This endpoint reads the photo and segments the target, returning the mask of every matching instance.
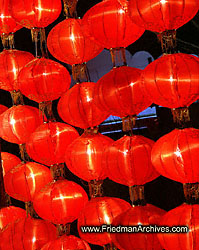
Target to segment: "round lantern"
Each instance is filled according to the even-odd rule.
[[[157,237],[157,234],[152,231],[150,232],[143,233],[139,227],[140,226],[149,226],[149,230],[151,225],[159,225],[162,217],[166,212],[161,209],[149,204],[146,206],[139,206],[133,207],[126,211],[120,215],[113,221],[113,225],[117,228],[119,226],[126,226],[124,227],[133,226],[137,226],[137,230],[140,230],[135,233],[131,232],[123,232],[112,234],[113,243],[117,246],[122,247],[118,249],[133,250],[141,249],[144,250],[162,250],[162,248]],[[120,228],[122,231],[121,227]]]
[[[0,115],[8,109],[6,106],[0,104]]]
[[[16,85],[18,75],[20,71],[26,64],[34,59],[34,57],[31,53],[23,51],[13,50],[2,50],[4,51],[0,53],[0,88],[9,91],[11,91],[15,89],[15,83]]]
[[[4,177],[5,190],[10,196],[14,198],[25,202],[32,201],[36,193],[47,184],[52,181],[52,178],[50,170],[45,166],[32,162],[28,162],[26,163],[22,163],[17,166],[13,168],[8,172],[6,174]]]
[[[103,48],[95,42],[94,42],[92,37],[87,33],[87,26],[82,24],[82,19],[77,19],[70,18],[61,22],[54,27],[50,32],[48,36],[47,42],[48,48],[51,54],[56,58],[61,61],[71,65],[76,64],[81,64],[88,61],[97,56],[101,52]]]
[[[159,175],[156,171],[152,165],[151,160],[151,151],[154,144],[154,141],[139,135],[135,135],[131,136],[125,136],[117,141],[112,143],[107,149],[106,153],[107,167],[107,171],[108,177],[112,180],[116,182],[127,186],[142,185],[146,183],[151,181],[159,176]]]
[[[96,105],[101,109],[109,111],[111,115],[115,115],[121,117],[125,117],[129,115],[136,115],[151,105],[152,103],[147,97],[145,92],[142,90],[141,79],[142,70],[130,67],[123,66],[118,68],[113,68],[110,72],[105,75],[97,82],[95,91]]]
[[[12,154],[5,152],[1,152],[1,159],[3,171],[3,175],[4,175],[10,170],[14,167],[21,163],[21,160],[16,156]]]
[[[99,133],[95,134],[84,134],[71,143],[71,145],[67,148],[65,161],[67,166],[71,172],[80,178],[86,181],[97,180],[104,180],[107,176],[106,171],[105,152],[106,147],[109,147],[113,140]]]
[[[199,130],[191,128],[180,130],[176,129],[160,138],[155,144],[152,150],[152,162],[157,171],[162,175],[173,180],[183,183],[195,183],[199,182],[198,153],[199,155]]]
[[[39,59],[37,58],[26,65],[21,71],[18,77],[18,86],[17,86],[22,93],[23,94],[30,99],[40,103],[41,102],[54,100],[58,98],[69,89],[71,81],[70,75],[64,66],[58,63],[48,59],[43,58]]]
[[[52,241],[46,244],[41,250],[76,250],[91,250],[90,246],[84,241],[72,235],[68,236],[63,236],[58,239],[54,241]]]
[[[89,32],[94,38],[98,42],[104,47],[108,49],[113,48],[127,47],[128,46],[137,40],[143,35],[144,29],[134,24],[131,20],[128,14],[127,7],[128,0],[107,0],[101,2],[97,4],[88,11],[83,18],[84,22],[88,24],[88,28]]]
[[[152,102],[158,105],[170,108],[175,108],[188,106],[198,99],[199,93],[199,81],[198,83],[199,75],[199,62],[195,56],[185,54],[181,53],[173,54],[164,55],[147,66],[143,72],[143,91],[146,91],[151,99]]]
[[[61,180],[56,182],[52,182],[47,185],[37,193],[34,199],[33,204],[35,210],[42,219],[48,220],[55,224],[64,224],[71,223],[78,218],[80,212],[84,207],[88,200],[88,196],[82,187],[74,182],[66,180]]]
[[[74,86],[62,96],[59,102],[58,107],[58,111],[61,118],[66,122],[74,126],[79,127],[84,129],[86,128],[93,127],[98,125],[102,122],[107,119],[109,115],[108,112],[104,111],[97,107],[95,103],[94,102],[94,89],[96,84],[92,82],[87,82],[79,84],[78,84]]]
[[[1,209],[0,210],[0,229],[2,229],[8,225],[9,224],[13,222],[22,218],[25,218],[26,216],[26,212],[25,210],[18,207],[10,206],[9,207],[5,207]]]
[[[129,6],[128,11],[131,18],[134,23],[146,29],[157,32],[162,32],[166,30],[173,30],[178,28],[182,26],[190,20],[195,16],[199,8],[199,4],[197,0],[188,0],[190,1],[180,0],[176,1],[170,0],[153,0],[153,2],[149,0],[129,0]]]
[[[30,138],[26,144],[26,148],[28,153],[30,157],[36,161],[49,166],[52,165],[60,163],[64,163],[65,159],[65,153],[67,148],[73,141],[75,139],[79,136],[77,131],[72,127],[66,124],[57,122],[50,122],[52,123],[43,124],[37,128],[35,132],[31,134]]]
[[[130,208],[130,204],[123,200],[117,198],[105,197],[100,197],[92,199],[86,204],[86,205],[82,211],[78,219],[78,229],[80,237],[90,243],[93,244],[101,245],[102,246],[111,243],[111,234],[106,232],[102,233],[85,233],[81,231],[81,227],[84,226],[101,226],[105,224],[110,225],[116,217]]]
[[[52,0],[54,1],[48,0],[43,1],[31,0],[26,1],[22,0],[10,0],[10,6],[12,17],[21,25],[29,29],[37,27],[38,28],[42,28],[47,26],[55,21],[59,16],[61,12],[62,6],[61,0]]]
[[[25,105],[17,105],[19,106],[14,106],[6,111],[2,114],[0,116],[0,137],[1,137],[5,140],[12,143],[21,144],[25,143],[28,139],[29,137],[42,122],[42,117],[39,113],[38,109],[34,107]]]
[[[15,222],[10,225],[4,229],[4,230],[1,234],[1,240],[0,245],[1,249],[18,250],[18,249],[33,250],[41,249],[46,243],[57,238],[56,229],[56,227],[50,223],[39,219],[26,218]]]
[[[164,248],[168,250],[182,250],[180,249],[187,250],[192,250],[199,249],[198,241],[199,233],[198,224],[199,226],[199,220],[198,216],[199,210],[199,206],[198,204],[194,205],[190,205],[184,204],[170,211],[164,215],[161,221],[161,225],[167,225],[168,227],[177,226],[178,228],[178,229],[176,228],[176,232],[172,233],[164,233],[158,234],[158,237],[162,246],[162,248]],[[179,228],[180,226],[186,226],[189,228],[189,232],[184,232],[180,233]]]

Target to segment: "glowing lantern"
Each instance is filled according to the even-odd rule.
[[[12,143],[21,144],[25,143],[28,139],[29,137],[42,122],[42,118],[40,114],[38,109],[30,106],[24,105],[17,105],[19,106],[14,106],[6,111],[1,115],[0,116],[0,135],[3,139]]]
[[[88,10],[83,19],[86,24],[87,22],[89,32],[94,38],[98,42],[104,47],[108,49],[113,48],[127,47],[128,46],[140,38],[144,32],[144,29],[134,24],[131,20],[128,14],[127,8],[128,0],[106,0],[108,1],[103,1],[95,5],[95,6]]]
[[[14,167],[21,163],[21,160],[16,156],[12,154],[5,152],[1,152],[1,158],[3,170],[3,175],[4,175],[10,170]]]
[[[89,225],[96,226],[101,226],[105,224],[110,225],[116,217],[130,208],[130,204],[123,200],[117,198],[105,197],[98,197],[100,198],[95,198],[90,200],[86,205],[82,211],[78,219],[78,231],[81,238],[92,244],[102,245],[101,246],[111,243],[111,234],[106,232],[102,233],[83,233],[81,230],[81,226],[85,226]]]
[[[27,143],[26,144],[26,148],[28,153],[30,157],[36,161],[49,166],[55,164],[60,163],[64,163],[65,159],[65,153],[68,146],[79,136],[77,131],[72,127],[66,124],[57,122],[49,122],[51,123],[43,124],[38,127],[36,131],[32,133]]]
[[[96,84],[92,82],[87,82],[79,84],[78,84],[74,86],[62,96],[59,102],[58,107],[58,111],[61,118],[66,122],[74,126],[82,128],[87,128],[96,126],[108,118],[109,114],[107,112],[103,111],[95,105],[94,100],[94,89]]]
[[[70,75],[64,66],[58,63],[48,59],[42,58],[40,59],[36,59],[27,64],[21,71],[18,78],[18,84],[17,86],[22,93],[28,98],[37,102],[41,102],[54,100],[58,98],[69,89],[71,81]]]
[[[199,130],[191,128],[183,129],[182,130],[176,129],[160,138],[155,144],[152,150],[152,163],[158,172],[162,175],[173,180],[183,183],[195,183],[199,182],[198,154],[199,136]]]
[[[48,220],[55,224],[65,224],[70,223],[77,219],[81,210],[83,209],[88,200],[88,196],[82,187],[74,182],[66,180],[61,180],[56,182],[51,182],[38,192],[34,199],[33,204],[35,210],[42,219]]]
[[[52,178],[50,170],[45,166],[32,162],[28,162],[26,163],[22,163],[17,166],[13,168],[8,172],[6,174],[4,178],[5,189],[8,194],[12,197],[14,198],[25,202],[32,201],[36,193],[47,184],[52,181]]]
[[[61,61],[72,65],[75,64],[81,64],[88,61],[97,56],[101,52],[103,48],[95,42],[94,42],[92,37],[87,33],[87,26],[82,24],[82,19],[74,19],[70,18],[61,22],[54,27],[50,32],[48,36],[47,42],[48,48],[51,54],[56,58]]]

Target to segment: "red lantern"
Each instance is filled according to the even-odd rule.
[[[153,103],[166,107],[171,108],[175,108],[188,106],[198,99],[199,93],[199,81],[198,83],[199,75],[199,63],[198,59],[194,56],[181,53],[171,54],[165,55],[158,59],[153,62],[146,67],[143,73],[143,91],[146,91],[151,99]]]
[[[142,70],[130,67],[122,66],[124,67],[114,68],[108,73],[101,78],[97,83],[95,93],[96,99],[96,103],[100,109],[107,110],[112,114],[110,115],[115,115],[121,117],[125,117],[129,115],[136,115],[151,105],[152,103],[147,97],[145,93],[142,89],[141,82],[141,78]]]
[[[112,180],[118,183],[129,186],[139,185],[143,185],[146,183],[151,181],[159,176],[159,175],[155,170],[152,165],[151,160],[151,151],[154,144],[154,141],[151,140],[142,136],[136,135],[131,136],[125,136],[120,139],[112,144],[111,146],[107,147],[106,157],[107,161],[107,167],[108,177]]]
[[[35,194],[43,187],[47,184],[52,181],[52,178],[50,170],[45,166],[32,162],[28,162],[26,163],[22,163],[17,166],[13,168],[8,172],[6,174],[4,177],[5,190],[10,196],[14,198],[25,202],[32,201],[34,197]]]
[[[80,178],[86,181],[97,180],[102,180],[107,177],[106,168],[106,163],[104,157],[106,147],[109,147],[113,140],[108,137],[101,135],[103,134],[97,133],[99,134],[84,134],[78,138],[67,148],[66,155],[66,164],[69,169],[72,173],[76,175]]]
[[[65,159],[65,153],[68,146],[79,136],[77,131],[72,127],[66,124],[57,122],[50,122],[52,123],[43,124],[37,128],[37,130],[33,133],[31,135],[27,143],[26,142],[26,147],[27,151],[31,158],[35,160],[36,161],[49,166],[52,165],[60,163],[64,163]]]
[[[12,154],[5,152],[1,152],[1,157],[3,172],[3,176],[10,170],[14,167],[21,163],[21,160],[16,156]]]
[[[8,109],[6,106],[0,104],[0,115]]]
[[[94,100],[94,89],[96,84],[92,82],[86,82],[84,83],[78,84],[74,86],[62,96],[59,102],[58,107],[58,111],[61,118],[66,122],[74,126],[76,126],[84,129],[86,128],[93,127],[98,125],[106,119],[107,119],[109,115],[108,112],[103,111],[95,105]]]
[[[95,39],[98,42],[104,47],[108,49],[113,48],[127,47],[128,46],[140,38],[144,32],[144,29],[134,24],[131,20],[128,14],[127,7],[128,0],[107,0],[101,2],[97,4],[88,11],[83,18],[84,22],[88,24],[88,28],[89,32]]]
[[[7,0],[0,2],[0,35],[5,34],[9,34],[15,32],[21,28],[23,28],[19,25],[18,25],[11,15],[9,8],[9,1]]]
[[[34,107],[25,105],[17,105],[19,106],[14,106],[6,111],[1,115],[0,116],[0,137],[1,137],[5,140],[12,143],[22,144],[26,142],[31,134],[41,123],[42,125],[42,117],[39,113],[38,109]]]
[[[4,228],[9,224],[13,222],[22,218],[25,218],[26,216],[26,212],[25,210],[18,207],[10,206],[9,207],[5,207],[1,209],[0,210],[0,229],[2,229]]]
[[[144,233],[139,229],[139,225],[141,226],[159,225],[162,217],[166,212],[161,209],[149,204],[146,206],[136,206],[131,208],[120,215],[112,222],[115,227],[120,226],[126,226],[124,227],[133,226],[137,226],[138,232],[134,233],[130,231],[126,232],[121,232],[116,234],[112,234],[113,243],[117,246],[119,246],[123,249],[128,250],[135,250],[139,249],[146,250],[144,249],[151,250],[163,250],[158,240],[156,233],[153,233],[153,231]],[[168,224],[163,224],[166,225]]]
[[[88,196],[82,187],[74,182],[66,180],[61,180],[56,182],[51,182],[38,192],[34,199],[33,204],[35,210],[42,219],[48,220],[55,224],[64,224],[71,223],[78,218],[80,212],[84,207],[88,200]]]
[[[15,83],[16,85],[18,75],[20,71],[26,64],[34,59],[34,57],[31,53],[23,51],[13,50],[2,50],[4,51],[0,53],[0,88],[9,91],[11,91],[15,89]]]
[[[183,130],[176,129],[160,138],[155,144],[152,150],[152,162],[157,171],[162,175],[173,180],[183,183],[194,183],[199,182],[198,153],[199,155],[199,130],[192,128],[182,129]]]
[[[91,250],[90,246],[84,241],[72,235],[68,236],[63,236],[58,239],[54,241],[52,241],[46,244],[41,250],[76,250]]]
[[[21,92],[28,98],[37,102],[41,102],[54,100],[58,98],[69,89],[71,81],[70,75],[64,66],[58,63],[48,59],[43,58],[39,59],[37,58],[26,65],[21,71],[18,78],[18,87]]]
[[[84,226],[101,226],[105,224],[110,225],[116,217],[130,208],[130,204],[123,200],[117,198],[103,197],[98,197],[100,198],[95,198],[90,200],[86,205],[82,211],[78,219],[78,229],[80,237],[90,243],[93,244],[101,245],[102,246],[111,243],[111,237],[110,233],[105,232],[103,233],[85,233],[81,231],[81,227]]]
[[[188,0],[190,1],[180,0],[176,1],[170,0],[152,0],[154,1],[146,0],[129,0],[129,6],[128,10],[133,22],[143,28],[153,31],[158,32],[162,32],[166,30],[173,30],[178,28],[182,26],[190,20],[195,16],[199,8],[199,4],[197,0]]]
[[[61,22],[54,27],[51,31],[48,36],[47,42],[48,48],[51,54],[56,58],[61,61],[71,65],[76,64],[81,64],[88,61],[97,56],[101,52],[103,48],[95,42],[91,36],[87,34],[87,29],[86,25],[83,25],[81,19],[74,19],[70,18]]]
[[[10,3],[11,13],[14,19],[21,25],[29,29],[37,27],[38,28],[42,28],[47,26],[55,21],[59,16],[61,12],[62,7],[61,0],[52,0],[54,1],[48,0],[43,1],[31,0],[26,1],[22,0],[10,0]]]
[[[1,238],[0,247],[1,249],[18,250],[20,249],[31,250],[41,249],[43,245],[44,245],[51,240],[55,240],[57,238],[56,231],[56,227],[50,223],[39,219],[26,218],[20,220],[13,223],[7,227],[5,229],[1,234]]]
[[[174,233],[164,233],[158,234],[158,237],[162,246],[162,248],[164,248],[168,250],[182,250],[180,249],[187,250],[192,250],[199,249],[198,241],[199,235],[198,227],[199,223],[199,216],[198,218],[199,210],[199,204],[191,205],[184,204],[166,213],[163,217],[161,221],[161,225],[166,225],[170,227],[175,226],[186,226],[189,228],[189,232],[179,233],[179,231]]]

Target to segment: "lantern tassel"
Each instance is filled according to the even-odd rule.
[[[124,132],[131,132],[132,135],[132,130],[135,126],[136,122],[136,118],[138,117],[134,116],[128,116],[123,118],[122,117],[123,131]]]
[[[64,4],[64,13],[67,19],[68,18],[75,18],[77,17],[76,8],[78,1],[79,0],[63,0]]]
[[[39,217],[35,211],[33,205],[33,204],[30,200],[29,202],[25,202],[25,206],[26,214],[27,217],[30,216],[35,219],[38,219]]]
[[[20,144],[19,147],[21,158],[24,163],[27,162],[31,161],[30,160],[30,158],[28,154],[27,153],[26,149],[25,144]]]
[[[125,48],[121,47],[122,48],[111,48],[110,51],[112,61],[113,65],[113,68],[124,66],[127,66],[127,64],[125,52]]]
[[[84,64],[76,64],[72,65],[72,73],[73,79],[74,79],[76,83],[87,82],[91,81],[90,80],[90,78],[89,73],[87,68],[86,63],[82,63]]]
[[[42,115],[43,119],[43,121],[44,123],[49,122],[55,122],[56,120],[53,113],[52,106],[52,101],[45,101],[47,102],[43,102],[39,103],[39,109]]]
[[[51,173],[53,177],[54,180],[56,181],[61,179],[65,179],[66,175],[65,171],[65,167],[64,163],[60,163],[62,164],[55,164],[50,167]]]
[[[7,34],[3,33],[2,35],[1,33],[1,37],[3,48],[6,49],[13,49],[15,48],[14,37],[14,33]]]
[[[89,190],[90,198],[102,197],[103,195],[103,190],[102,186],[103,182],[102,180],[91,180],[89,183]]]
[[[93,135],[98,133],[99,129],[99,127],[94,127],[92,128],[88,128],[84,130],[84,134],[87,135]]]
[[[44,58],[48,58],[47,44],[46,39],[45,28],[32,28],[31,30],[32,40],[35,44],[35,57],[38,58],[42,57]]]
[[[57,227],[57,231],[58,237],[60,237],[64,235],[68,235],[66,236],[70,235],[71,223],[70,225],[69,223],[64,225],[60,224],[55,227]]]
[[[111,243],[103,246],[104,250],[117,250],[117,249],[113,243]]]
[[[159,39],[161,43],[162,51],[165,54],[172,54],[177,52],[176,49],[177,45],[176,38],[176,30],[167,30],[165,31],[161,33],[160,32]]]
[[[185,199],[187,204],[199,204],[199,183],[185,183],[187,184],[183,184],[183,187]]]
[[[185,108],[180,108],[172,109],[173,120],[175,124],[176,124],[178,128],[184,128],[189,127],[191,126],[189,110],[188,107],[183,107]]]
[[[132,203],[132,206],[136,206],[140,205],[142,206],[146,205],[146,203],[144,195],[144,186],[142,185],[137,185],[133,186],[130,186],[129,189],[130,199]]]
[[[24,104],[23,96],[20,91],[19,91],[14,90],[10,92],[12,100],[13,106],[21,105],[25,105]]]

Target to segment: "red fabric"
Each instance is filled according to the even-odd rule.
[[[1,158],[3,171],[3,175],[4,175],[10,170],[14,167],[21,163],[21,160],[16,156],[12,154],[5,152],[1,152]]]

